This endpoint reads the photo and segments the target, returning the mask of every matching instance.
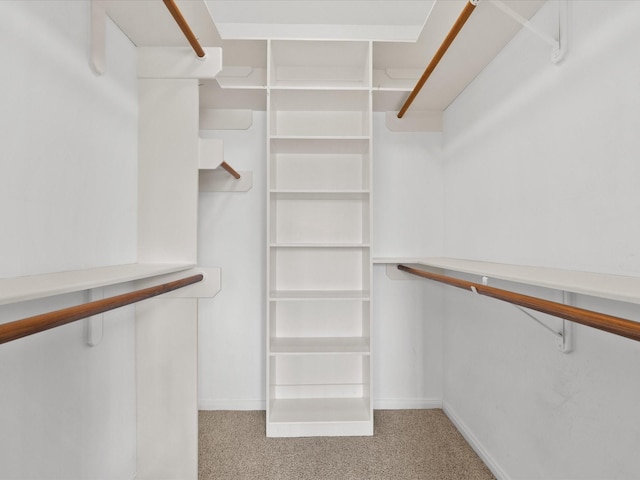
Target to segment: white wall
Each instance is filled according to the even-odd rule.
[[[440,406],[442,401],[442,336],[443,290],[441,286],[415,279],[401,281],[388,279],[385,265],[375,265],[373,271],[374,286],[373,299],[373,336],[374,408],[431,408]],[[443,190],[442,133],[425,133],[393,132],[385,127],[385,113],[375,113],[373,119],[373,257],[418,257],[441,256],[443,249]]]
[[[443,249],[443,217],[444,187],[443,182],[444,166],[442,158],[442,134],[438,132],[423,133],[393,132],[385,127],[385,113],[374,113],[373,118],[373,247],[374,257],[441,256]]]
[[[637,180],[640,176],[638,124],[640,120],[639,68],[634,47],[638,37],[637,23],[639,6],[637,2],[571,1],[569,52],[565,61],[555,66],[549,61],[550,47],[524,30],[446,111],[444,123],[446,174],[446,251],[449,256],[631,275],[640,274],[640,256],[636,245],[640,235],[640,222],[634,221],[640,209]],[[548,3],[536,20],[546,30],[552,31],[554,1]]]
[[[266,213],[266,113],[254,112],[252,126],[247,130],[201,131],[201,137],[223,139],[225,160],[238,171],[251,171],[253,175],[253,188],[247,192],[229,192],[201,193],[199,199],[198,251],[198,264],[204,266],[219,266],[222,270],[222,290],[214,299],[199,299],[199,408],[204,409],[265,409],[265,323]]]
[[[3,74],[0,78],[0,87],[4,93],[0,123],[0,216],[3,222],[0,249],[3,255],[0,277],[9,277],[136,261],[137,123],[137,100],[135,82],[135,49],[113,24],[109,29],[108,74],[101,77],[95,75],[89,67],[89,6],[87,2],[63,1],[2,1],[0,5],[0,27]]]
[[[443,349],[442,345],[444,306],[444,290],[443,286],[418,279],[394,280],[387,277],[385,265],[376,265],[374,269],[373,322],[373,362],[374,382],[373,389],[375,409],[440,408],[442,404],[443,387],[442,378],[442,367]]]
[[[0,278],[134,262],[136,258],[137,160],[137,102],[134,46],[111,22],[107,30],[107,74],[99,78],[89,68],[89,2],[67,1],[4,1],[0,3],[0,56],[3,66],[0,82],[3,98],[0,114],[0,217],[3,223],[0,238]],[[131,479],[135,473],[135,372],[134,317],[132,307],[106,313],[103,343],[96,347],[86,346],[82,321],[0,346],[0,479]],[[86,301],[84,292],[0,307],[0,323]],[[105,295],[121,294],[125,286],[106,288]]]
[[[445,252],[447,256],[631,275],[640,275],[640,188],[640,137],[637,133],[640,122],[640,64],[637,53],[640,36],[640,2],[572,1],[570,7],[571,40],[567,58],[557,66],[549,61],[549,48],[528,32],[520,33],[445,112]],[[638,416],[640,344],[582,326],[575,326],[575,352],[566,355],[556,351],[552,335],[508,304],[447,288],[444,334],[444,399],[447,410],[474,442],[500,477],[517,479],[640,478],[640,460],[637,454],[640,432]],[[640,321],[637,306],[578,296],[576,305]],[[560,301],[560,293],[494,281],[495,285]],[[554,4],[550,1],[533,20],[544,29],[552,32]],[[556,328],[560,321],[548,317],[543,319]]]

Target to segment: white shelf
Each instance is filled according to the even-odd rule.
[[[199,104],[201,109],[228,110],[251,110],[262,111],[266,110],[267,98],[267,88],[263,85],[238,85],[222,88],[217,80],[201,80]]]
[[[196,265],[190,264],[137,264],[131,264],[102,267],[22,277],[0,279],[0,305],[8,304],[90,289],[158,276],[190,269]]]
[[[480,2],[474,13],[429,78],[427,83],[413,103],[410,111],[432,111],[443,112],[447,107],[505,46],[522,27],[520,23],[514,21],[507,15],[497,14],[491,2]],[[415,43],[389,42],[375,42],[373,48],[372,85],[376,87],[412,89],[428,64],[434,56],[460,13],[463,2],[435,1],[421,33]],[[517,0],[502,0],[510,8],[526,19],[531,18],[544,2],[540,0],[525,1]],[[382,102],[389,102],[382,111],[391,111],[392,98],[383,96]],[[374,109],[381,108],[379,103]]]
[[[219,86],[224,90],[241,89],[267,89],[266,69],[254,67],[241,67],[223,66],[222,71],[217,75],[215,79]]]
[[[278,89],[271,88],[271,107],[273,112],[314,112],[319,113],[321,112],[335,114],[341,112],[350,112],[363,114],[367,114],[369,98],[369,88],[355,89]]]
[[[368,190],[333,190],[329,189],[307,190],[300,189],[296,190],[292,189],[273,189],[269,191],[275,198],[289,198],[293,197],[298,198],[320,198],[324,200],[352,198],[360,199],[364,199],[369,195],[370,191]]]
[[[352,154],[363,154],[369,152],[370,136],[270,136],[271,154],[302,153]]]
[[[277,194],[271,196],[270,206],[273,213],[270,228],[270,243],[277,244],[312,244],[325,243],[331,245],[343,243],[348,244],[369,244],[369,204],[368,195],[321,194]]]
[[[274,399],[271,403],[270,422],[297,423],[320,422],[368,422],[370,418],[370,409],[368,400],[364,398],[325,398],[321,399]]]
[[[272,267],[270,274],[270,282],[274,290],[287,290],[318,291],[329,290],[348,291],[368,289],[370,268],[369,250],[349,248],[331,248],[327,249],[313,248],[282,248],[270,250],[270,259]],[[330,244],[334,242],[327,240]]]
[[[269,245],[272,248],[326,248],[330,249],[335,248],[350,248],[363,249],[370,248],[370,244],[358,243],[333,243],[335,244],[327,243],[273,243]]]
[[[270,115],[270,135],[281,137],[364,137],[370,134],[369,126],[370,122],[369,106],[370,98],[368,90],[276,90],[271,92],[270,99],[271,108]]]
[[[343,192],[348,193],[355,192],[368,193],[370,186],[369,176],[370,168],[369,154],[360,152],[351,152],[353,145],[347,145],[347,152],[337,150],[332,152],[313,151],[307,152],[273,153],[270,158],[271,164],[271,170],[270,183],[272,192]]]
[[[278,85],[269,87],[271,91],[294,92],[332,92],[330,91],[339,92],[357,92],[361,91],[368,92],[370,88],[361,86],[354,81],[352,85],[348,82],[343,83],[339,81],[332,85],[327,84],[321,85],[314,81],[300,83],[296,82],[289,85]]]
[[[370,350],[369,339],[364,337],[299,337],[295,338],[287,337],[281,338],[275,337],[270,340],[270,352],[272,355],[277,354],[302,355],[307,354],[359,354],[368,355]]]
[[[277,290],[275,291],[271,291],[269,297],[271,301],[275,301],[322,300],[332,301],[337,300],[370,300],[370,292],[363,290],[339,290],[290,290],[286,291],[282,290]]]
[[[368,142],[370,137],[367,135],[311,135],[307,134],[293,135],[288,135],[276,134],[270,136],[271,141],[286,141],[292,142],[307,141],[348,141],[354,141],[352,142],[364,141]]]
[[[441,257],[432,258],[375,258],[374,263],[394,264],[403,263],[470,274],[542,287],[614,300],[640,304],[640,277],[636,277],[541,267],[496,263]]]

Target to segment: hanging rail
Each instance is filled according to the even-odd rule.
[[[204,58],[206,54],[195,35],[177,6],[174,0],[163,0],[164,3],[169,11],[184,34],[196,54],[200,58]]]
[[[537,311],[628,338],[633,340],[640,341],[640,323],[629,320],[555,302],[525,295],[447,276],[433,273],[402,265],[398,265],[399,270],[425,278],[494,298]]]
[[[219,165],[236,179],[240,179],[241,175],[232,167],[225,161],[224,161]]]
[[[0,344],[4,343],[60,326],[114,309],[147,299],[202,281],[204,277],[201,273],[186,278],[143,289],[79,305],[18,320],[0,325]]]
[[[402,118],[442,58],[476,7],[479,0],[469,0],[456,21],[445,38],[429,64],[411,92],[397,115],[397,118]]]

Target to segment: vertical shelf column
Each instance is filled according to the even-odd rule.
[[[373,415],[371,397],[371,148],[371,44],[364,42],[271,41],[268,47],[268,172],[267,319],[267,436],[373,435]]]
[[[199,78],[213,78],[221,69],[221,49],[207,48],[207,60],[197,60],[190,49],[172,48],[140,47],[138,51],[139,122],[138,261],[146,263],[170,263],[195,264],[197,260],[197,224],[199,148]],[[137,479],[196,479],[198,474],[197,357],[197,298],[164,297],[146,300],[136,306],[137,434]]]

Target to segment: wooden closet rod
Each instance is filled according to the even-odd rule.
[[[445,38],[429,64],[411,92],[397,115],[397,118],[402,118],[424,85],[431,74],[434,70],[476,7],[479,0],[469,0],[456,21]]]
[[[195,35],[177,6],[174,0],[162,0],[180,28],[198,57],[204,58],[206,54]]]
[[[575,307],[535,297],[528,296],[505,290],[434,273],[428,272],[403,265],[398,265],[399,270],[432,280],[463,289],[468,290],[517,305],[568,320],[577,323],[618,335],[640,342],[640,323],[625,319]]]
[[[242,176],[225,161],[223,161],[220,166],[230,174],[236,179],[240,179],[241,177]]]
[[[18,320],[0,325],[0,344],[4,343],[60,326],[82,319],[166,293],[201,281],[205,278],[201,273],[186,278],[143,289],[87,303]]]

